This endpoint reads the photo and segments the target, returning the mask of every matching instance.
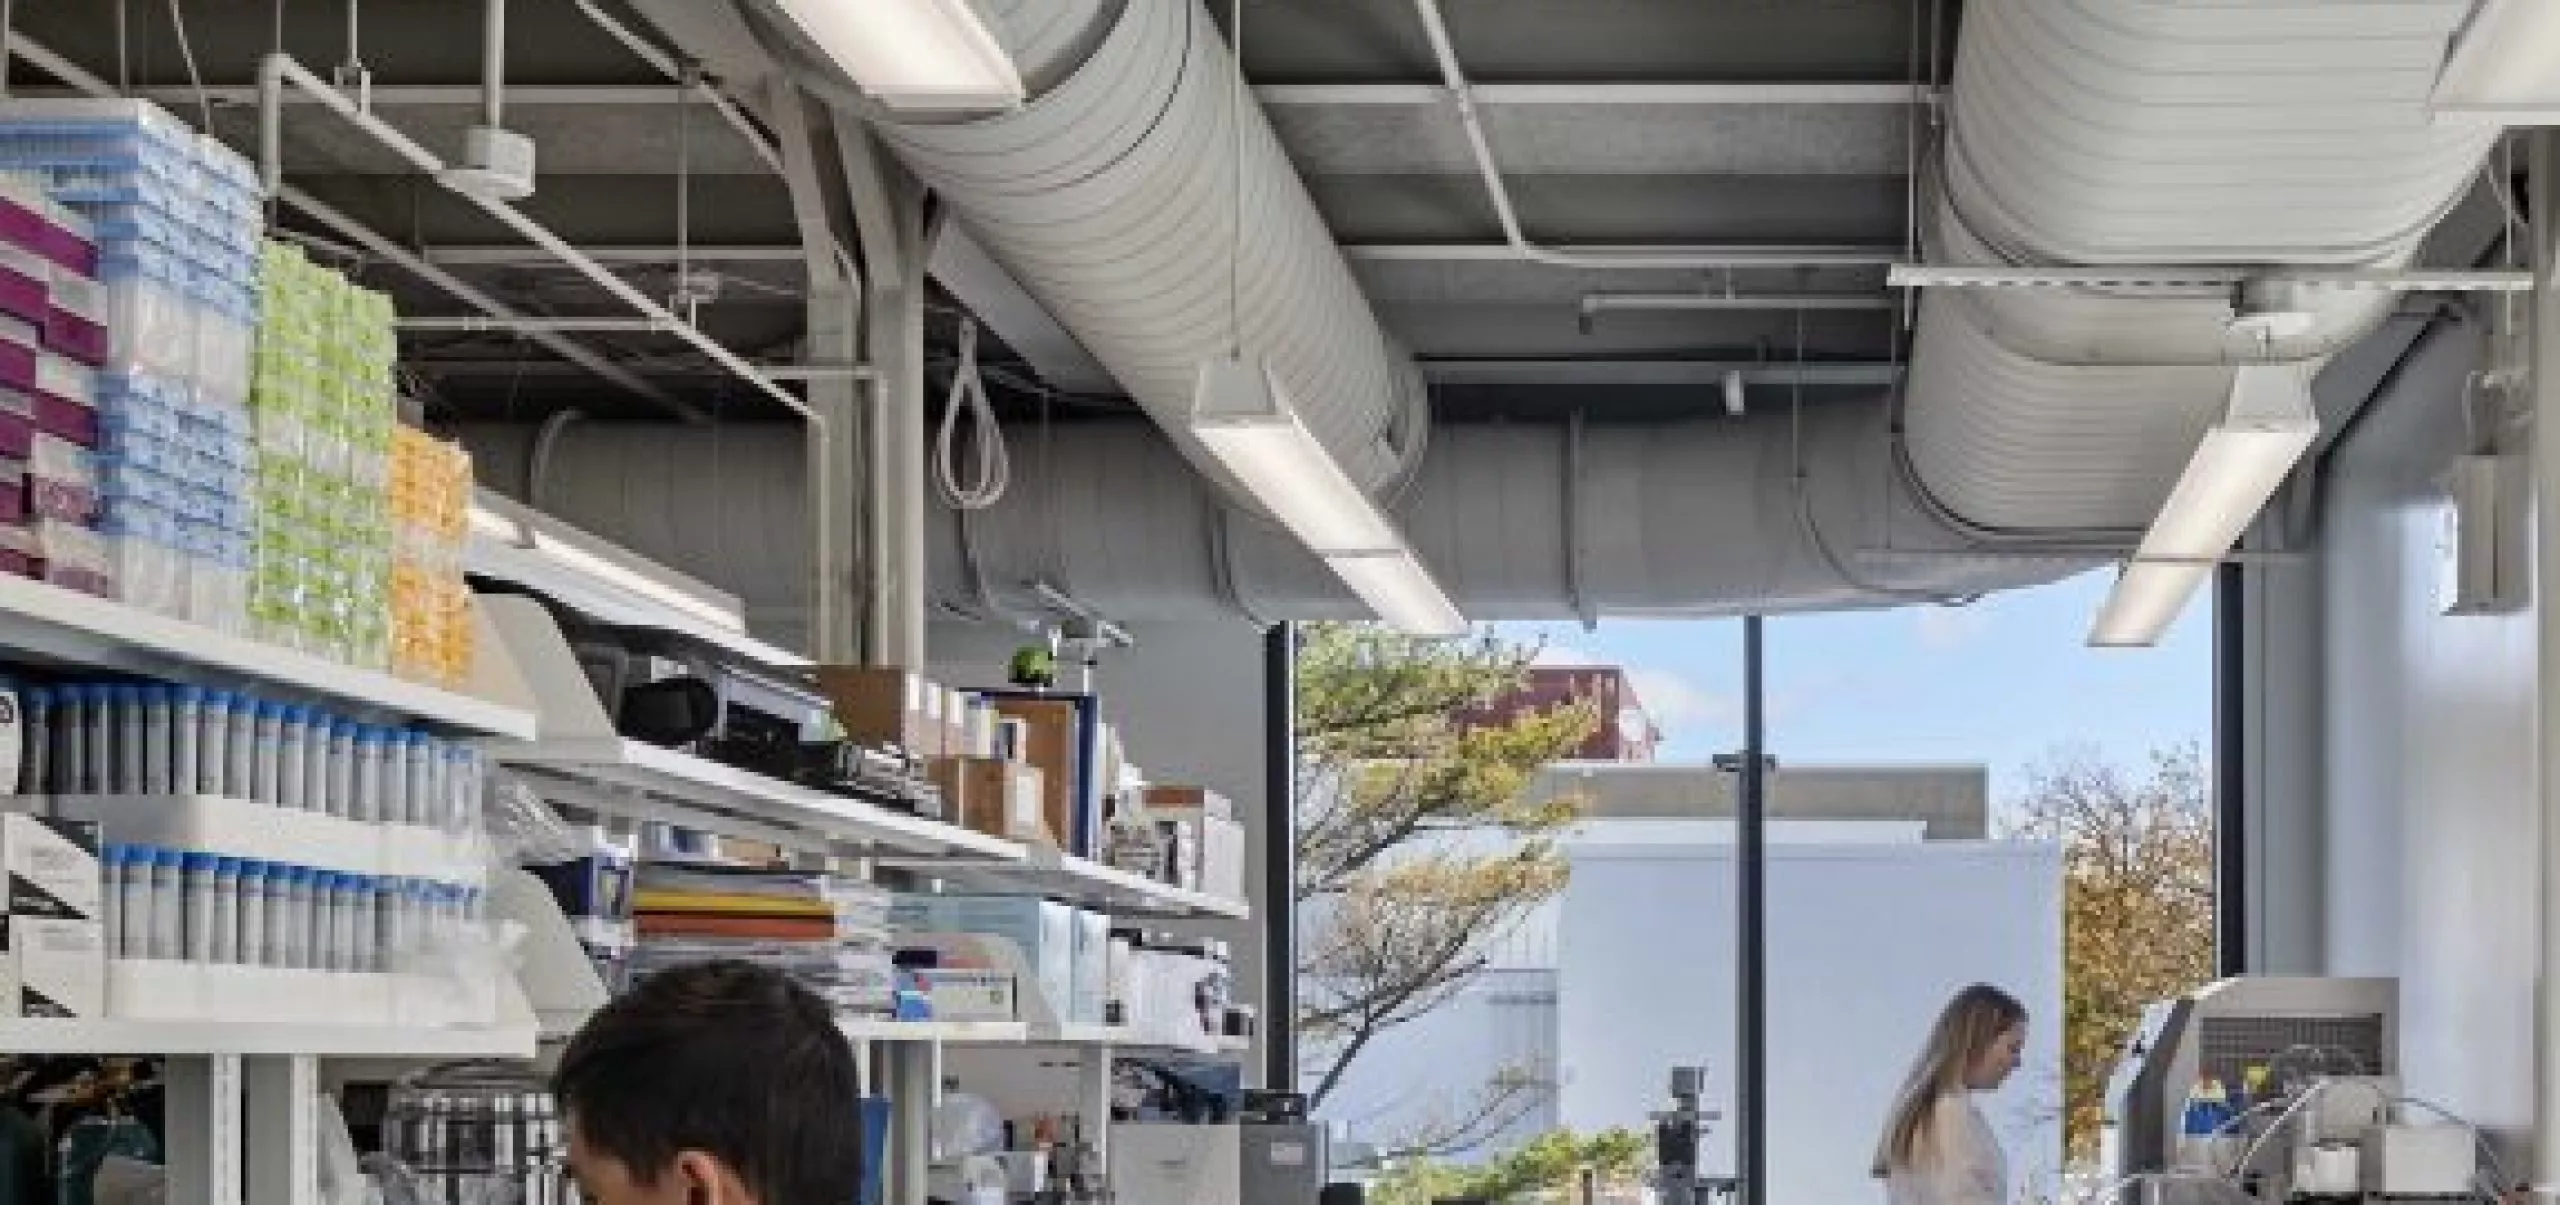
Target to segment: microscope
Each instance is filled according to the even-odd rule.
[[[1705,1067],[1673,1067],[1670,1082],[1671,1109],[1654,1115],[1655,1161],[1654,1185],[1660,1205],[1715,1205],[1732,1202],[1737,1196],[1737,1181],[1731,1177],[1708,1177],[1701,1163],[1702,1151],[1710,1125],[1722,1119],[1722,1113],[1702,1107],[1707,1078]]]

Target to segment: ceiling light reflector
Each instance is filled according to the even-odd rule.
[[[1221,466],[1268,512],[1309,549],[1322,557],[1401,552],[1405,545],[1394,525],[1298,418],[1296,409],[1277,379],[1258,363],[1223,358],[1203,363],[1195,393],[1191,430]]]
[[[2245,366],[2236,370],[2225,420],[2209,429],[2111,592],[2089,641],[2105,646],[2146,646],[2156,642],[2217,562],[2227,555],[2316,439],[2318,426],[2309,391],[2309,369],[2299,364]]]
[[[917,111],[976,111],[1013,108],[1024,102],[1025,88],[1015,64],[967,0],[773,0],[781,11],[868,95],[893,109]]]
[[[1329,565],[1351,591],[1365,602],[1381,621],[1405,633],[1425,637],[1457,637],[1469,634],[1469,623],[1420,562],[1409,552],[1329,558]]]

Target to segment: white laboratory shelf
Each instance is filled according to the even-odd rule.
[[[120,1054],[282,1056],[403,1059],[532,1058],[537,1035],[531,1026],[438,1029],[434,1028],[261,1022],[90,1020],[80,1019],[0,1018],[0,1053],[34,1055]]]
[[[1052,1026],[1034,1026],[1028,1040],[1032,1045],[1083,1048],[1106,1048],[1135,1054],[1166,1053],[1208,1056],[1243,1052],[1250,1049],[1250,1040],[1222,1038],[1179,1041],[1145,1033],[1134,1027],[1068,1024]]]
[[[1251,911],[1247,904],[1165,884],[1088,859],[1067,855],[1051,847],[1035,846],[1028,849],[1022,866],[998,868],[985,873],[1007,877],[1038,893],[1059,896],[1080,904],[1119,915],[1175,918],[1248,919]]]
[[[313,655],[252,640],[29,579],[0,575],[0,649],[59,665],[229,685],[243,679],[271,687],[279,694],[321,696],[345,705],[396,713],[433,726],[469,733],[529,740],[536,732],[536,718],[530,711],[416,683],[385,673],[349,667]]]
[[[1019,1045],[1030,1039],[1033,1027],[1021,1022],[919,1021],[899,1021],[876,1018],[842,1018],[838,1025],[849,1039],[858,1042],[925,1043],[967,1045]]]
[[[1001,862],[945,862],[927,858],[883,858],[882,865],[940,878],[966,890],[1000,894],[1041,895],[1130,918],[1246,920],[1251,916],[1250,906],[1243,902],[1178,888],[1083,858],[1066,855],[1047,845],[1013,846],[1017,858]]]
[[[700,757],[629,739],[599,739],[492,745],[491,754],[502,764],[604,788],[582,792],[570,802],[601,811],[616,811],[641,819],[688,823],[685,817],[645,806],[648,799],[671,805],[680,813],[699,813],[693,824],[746,836],[791,834],[837,846],[864,847],[1001,864],[1018,862],[1025,856],[1021,846],[949,824],[912,816],[855,798],[799,786]]]

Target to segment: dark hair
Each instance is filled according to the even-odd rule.
[[[864,1174],[855,1058],[829,1007],[813,993],[779,972],[741,962],[723,961],[684,966],[655,974],[596,1012],[569,1043],[552,1078],[553,1091],[585,1147],[622,1163],[643,1186],[654,1184],[685,1151],[700,1151],[722,1160],[765,1205],[841,1205],[858,1199]]]

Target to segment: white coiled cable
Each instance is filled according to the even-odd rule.
[[[958,332],[958,361],[938,433],[934,458],[937,482],[948,503],[961,510],[976,511],[992,508],[1005,496],[1010,484],[1010,459],[999,423],[979,374],[976,349],[977,329],[974,321],[963,319]],[[969,454],[971,472],[967,481],[963,482],[957,446],[959,421],[964,408],[968,410],[974,428]]]

